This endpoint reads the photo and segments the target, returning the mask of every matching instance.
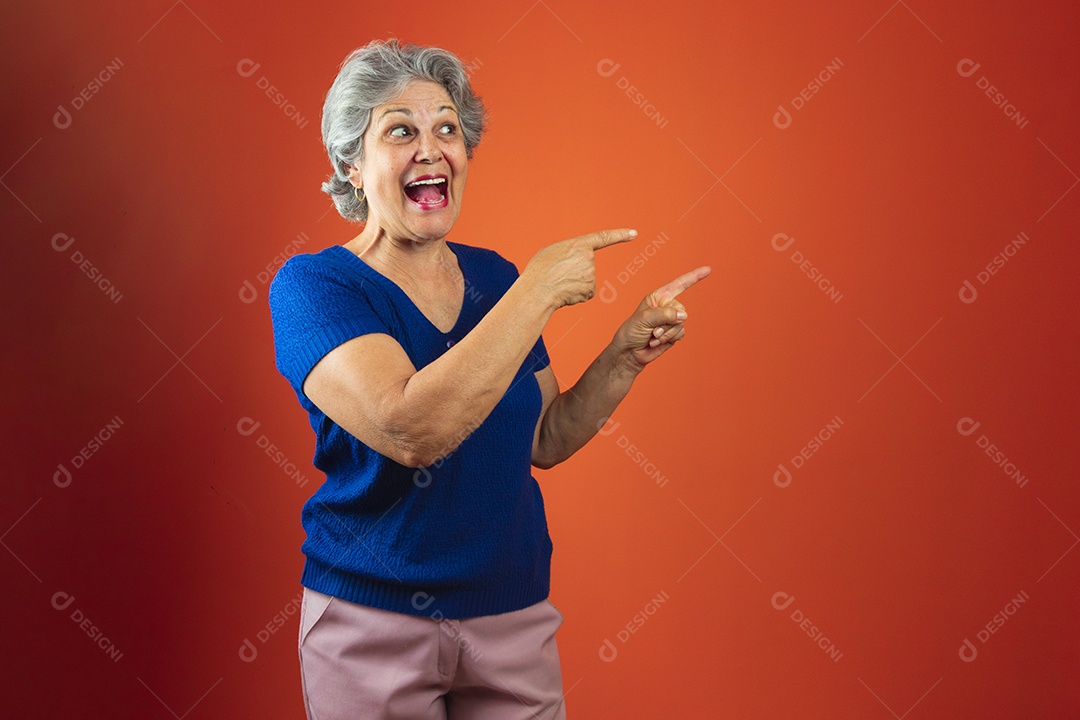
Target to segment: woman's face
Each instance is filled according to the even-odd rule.
[[[368,201],[368,222],[398,240],[427,241],[445,238],[458,217],[467,174],[466,149],[455,106],[445,89],[440,84],[424,80],[412,80],[397,98],[374,108],[369,126],[363,137],[363,159],[350,175],[352,182],[362,188]]]

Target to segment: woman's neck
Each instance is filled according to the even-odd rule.
[[[429,240],[395,239],[383,230],[369,224],[354,238],[344,245],[375,269],[393,279],[432,280],[457,273],[447,271],[457,267],[456,256],[446,245],[445,239]]]

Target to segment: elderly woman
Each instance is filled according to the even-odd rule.
[[[446,50],[373,42],[348,56],[326,98],[321,128],[334,173],[324,185],[344,219],[364,223],[359,234],[345,244],[289,259],[274,279],[270,293],[278,368],[294,389],[316,435],[315,464],[327,477],[302,510],[306,538],[299,650],[306,708],[309,718],[564,718],[556,632],[563,618],[548,601],[551,549],[541,494],[530,467],[551,468],[583,447],[628,392],[636,376],[683,337],[687,313],[675,297],[710,272],[701,267],[648,295],[574,386],[561,394],[540,334],[556,309],[590,299],[595,291],[594,252],[635,237],[633,229],[606,230],[559,242],[540,250],[521,272],[494,251],[446,240],[461,210],[470,159],[484,128],[485,112],[459,60]]]

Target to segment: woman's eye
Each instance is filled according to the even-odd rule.
[[[442,125],[439,129],[440,133],[447,135],[452,134],[456,131],[456,126],[451,123],[447,123]]]
[[[396,126],[389,131],[389,136],[397,138],[403,138],[408,136],[409,132],[407,128],[403,126]]]

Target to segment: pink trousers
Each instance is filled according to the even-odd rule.
[[[413,616],[359,605],[305,588],[300,616],[299,653],[306,710],[309,720],[565,720],[560,664],[554,635],[562,623],[562,615],[546,600],[519,611],[463,620],[452,620]]]

